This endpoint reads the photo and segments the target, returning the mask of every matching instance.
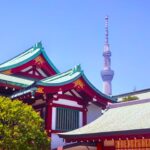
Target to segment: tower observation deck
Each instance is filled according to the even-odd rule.
[[[101,75],[103,82],[103,92],[108,95],[112,95],[112,89],[111,82],[113,78],[114,74],[114,72],[115,71],[111,70],[111,52],[109,47],[108,36],[108,16],[106,16],[105,19],[105,41],[103,53],[104,61],[103,70],[101,71]]]

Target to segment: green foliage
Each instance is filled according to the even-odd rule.
[[[126,101],[138,100],[139,98],[136,96],[126,96],[128,97],[123,97],[122,100],[123,101],[125,102]]]
[[[47,150],[49,149],[50,141],[45,131],[43,125],[42,127],[43,121],[37,112],[34,111],[32,107],[26,104],[25,104],[18,100],[14,100],[12,101],[8,98],[4,97],[0,97],[0,149],[7,150]]]

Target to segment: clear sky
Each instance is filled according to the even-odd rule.
[[[102,81],[100,76],[100,72],[103,66],[103,59],[102,54],[104,42],[104,21],[105,15],[109,15],[109,42],[112,53],[112,69],[116,72],[112,83],[113,95],[133,91],[134,87],[138,90],[146,88],[150,88],[150,61],[149,63],[150,55],[150,0],[11,0],[0,0],[0,36],[1,50],[0,61],[1,63],[17,55],[33,45],[38,41],[42,41],[48,55],[58,69],[62,72],[74,67],[77,63],[81,65],[87,77],[98,89],[102,91]]]

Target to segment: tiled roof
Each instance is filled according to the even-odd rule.
[[[4,71],[10,69],[20,66],[32,60],[41,54],[43,55],[49,64],[56,72],[56,73],[60,73],[59,72],[57,69],[49,59],[45,52],[41,42],[36,43],[34,46],[33,46],[21,54],[20,54],[17,56],[1,64],[0,65],[0,71]]]
[[[146,100],[142,100],[131,102],[126,102],[118,104],[111,104],[109,109],[101,116],[97,119],[91,123],[85,126],[75,130],[69,132],[58,134],[63,137],[74,136],[78,137],[88,135],[92,135],[96,134],[100,136],[106,134],[108,135],[109,133],[116,132],[128,131],[137,130],[150,129],[150,118],[149,120],[150,112],[150,99]]]
[[[90,88],[97,93],[100,97],[105,97],[108,101],[109,99],[111,103],[112,102],[115,101],[110,97],[104,94],[94,87],[89,81],[84,74],[80,67],[80,65],[75,66],[73,69],[72,69],[68,71],[49,77],[46,78],[38,81],[36,81],[35,85],[38,86],[50,86],[48,87],[52,86],[50,87],[61,86],[67,84],[72,83],[81,77],[82,77]],[[18,81],[17,79],[16,82]],[[22,80],[24,80],[23,78]]]
[[[34,80],[24,79],[22,78],[9,75],[1,74],[0,72],[0,82],[4,83],[18,86],[25,87],[32,85],[34,82]]]
[[[82,77],[89,87],[98,94],[105,98],[111,100],[109,101],[114,101],[114,99],[106,95],[101,92],[94,86],[90,82],[86,77],[84,74],[84,73],[81,69],[80,65],[75,66],[73,69],[72,69],[66,72],[55,75],[41,80],[38,83],[37,81],[37,85],[48,86],[59,86],[74,82],[75,81],[81,77]]]
[[[58,74],[47,78],[43,79],[36,83],[39,85],[50,86],[57,86],[66,84],[71,82],[75,80],[81,76],[82,75],[82,71],[80,67],[80,65],[75,66],[73,69],[72,69],[68,71],[61,73]]]

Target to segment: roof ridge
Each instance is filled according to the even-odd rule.
[[[113,95],[113,97],[117,97],[124,96],[132,95],[133,94],[134,95],[136,93],[140,93],[150,91],[150,88],[145,88],[147,89],[144,89],[133,91],[120,94],[116,95]]]
[[[76,73],[77,72],[83,72],[82,68],[81,70],[81,65],[79,64],[77,65],[75,65],[73,69],[72,67],[72,74]]]
[[[18,57],[21,56],[26,53],[32,49],[33,49],[32,52],[38,48],[36,47],[35,49],[35,45],[38,45],[39,42],[38,42],[32,46],[19,54],[7,60],[0,64],[0,66]]]
[[[51,81],[52,81],[61,77],[65,77],[64,76],[68,75],[72,75],[77,72],[82,72],[80,63],[79,65],[76,65],[75,67],[64,72],[59,73],[55,75],[45,78],[39,81],[41,81],[41,82],[45,80],[51,79]],[[62,75],[63,76],[61,76],[61,75]]]
[[[82,74],[83,77],[86,81],[90,87],[102,96],[110,100],[112,100],[110,101],[115,103],[117,101],[111,96],[107,95],[102,92],[97,88],[93,85],[94,84],[90,82],[84,73],[83,71]]]
[[[25,63],[31,61],[31,60],[36,58],[37,56],[42,55],[44,57],[48,64],[53,69],[55,73],[59,73],[59,70],[57,69],[49,58],[45,51],[41,41],[34,44],[34,45],[21,53],[14,57],[13,57],[10,59],[6,61],[1,64],[0,65],[0,71],[3,71],[11,69],[15,67],[17,67],[24,64]]]
[[[142,99],[140,100],[135,100],[124,102],[117,103],[111,104],[107,107],[110,109],[115,108],[128,106],[140,104],[146,103],[150,102],[150,99]]]
[[[19,54],[7,60],[2,63],[0,63],[0,65],[4,64],[9,61],[14,59],[15,58],[28,51],[33,48],[33,46],[31,47]]]

